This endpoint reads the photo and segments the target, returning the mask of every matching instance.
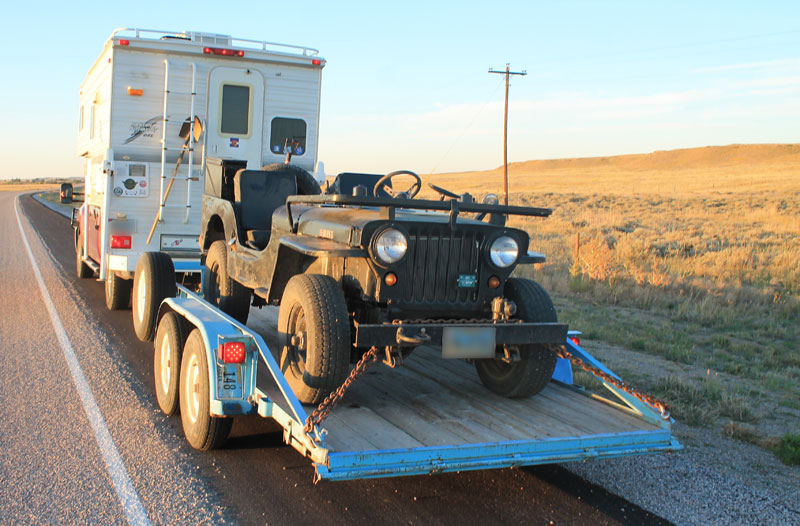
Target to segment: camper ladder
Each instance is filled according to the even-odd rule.
[[[188,223],[191,209],[191,188],[194,157],[194,126],[196,87],[196,63],[191,63],[192,72],[191,89],[188,93],[170,92],[170,60],[164,60],[165,68],[164,102],[162,136],[161,172],[160,180],[159,221],[163,220],[163,210],[168,206],[166,202],[173,182],[177,175],[177,168],[181,163],[184,155],[188,150],[188,167],[185,179],[186,183],[186,198],[184,223]],[[190,100],[188,120],[190,120],[188,134],[182,146],[178,148],[168,146],[167,139],[167,133],[168,123],[170,119],[169,106],[171,95],[188,95]],[[168,178],[166,168],[167,154],[170,150],[179,152],[179,157],[173,175]],[[167,178],[169,181],[165,189]]]

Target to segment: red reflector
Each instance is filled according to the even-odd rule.
[[[129,40],[125,39],[120,39],[119,42],[120,45],[125,46],[129,45]]]
[[[581,344],[580,340],[578,337],[574,336],[570,336],[568,339],[577,346],[580,346]]]
[[[204,47],[202,51],[206,54],[212,54],[226,56],[233,56],[244,57],[244,51],[240,50],[235,50],[220,48]]]
[[[312,64],[316,66],[322,65],[321,64],[321,60],[319,59],[312,59]]]
[[[111,237],[111,248],[120,249],[131,249],[131,236],[115,236],[117,235]]]
[[[225,363],[244,363],[245,359],[245,352],[246,348],[244,342],[224,342],[222,350],[222,361]]]

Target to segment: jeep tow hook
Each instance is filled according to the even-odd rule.
[[[413,336],[409,335],[404,332],[403,327],[398,327],[396,334],[396,340],[399,346],[418,346],[429,342],[431,338],[426,332],[425,328],[420,329],[419,333]]]

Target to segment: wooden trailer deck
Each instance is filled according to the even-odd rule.
[[[606,400],[571,386],[552,381],[541,393],[529,398],[509,399],[491,393],[480,382],[474,367],[462,360],[443,360],[438,349],[422,347],[414,351],[402,366],[392,369],[378,363],[355,382],[321,427],[328,431],[323,444],[328,451],[327,464],[315,464],[318,477],[324,479],[359,478],[444,471],[476,469],[654,453],[681,449],[672,437],[668,424],[639,416],[609,393]],[[252,310],[248,327],[261,333],[278,361],[274,328],[278,310],[267,308],[260,311]],[[267,374],[259,376],[259,387],[277,404],[282,406],[282,396]],[[315,409],[311,406],[303,406],[308,414]]]

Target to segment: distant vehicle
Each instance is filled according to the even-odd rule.
[[[127,308],[132,301],[137,335],[151,340],[155,322],[147,293],[153,283],[134,283],[135,271],[145,252],[163,252],[171,258],[184,283],[199,284],[201,248],[199,244],[201,181],[210,156],[240,168],[257,169],[266,164],[284,161],[286,144],[293,145],[294,164],[312,171],[316,164],[321,71],[325,63],[314,48],[234,38],[227,35],[192,32],[175,32],[138,29],[115,29],[80,88],[78,154],[84,159],[85,203],[74,215],[77,275],[87,278],[96,273],[105,284],[108,309]]]

